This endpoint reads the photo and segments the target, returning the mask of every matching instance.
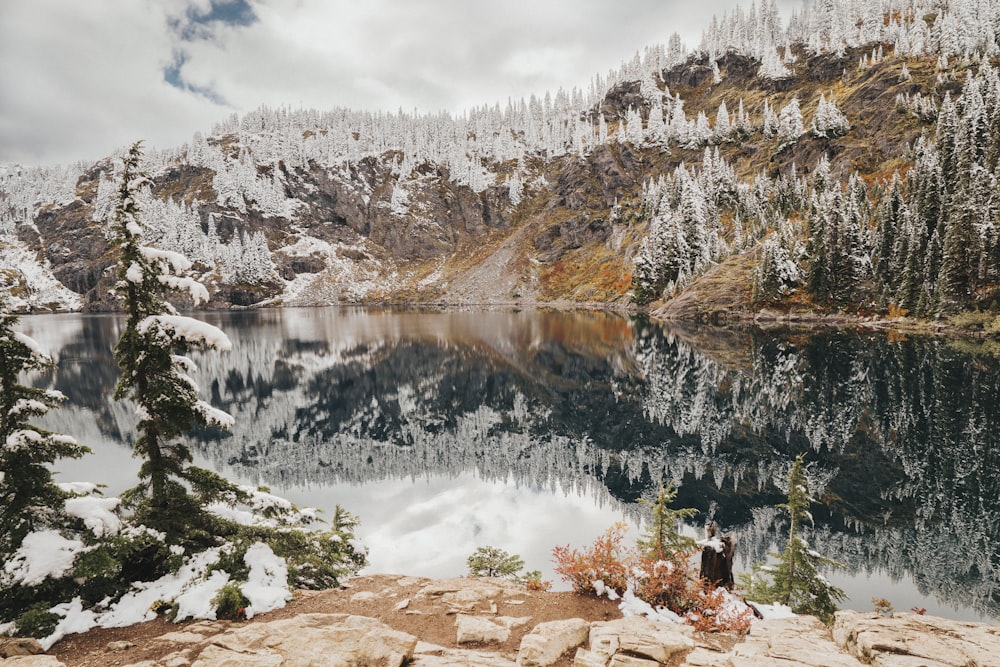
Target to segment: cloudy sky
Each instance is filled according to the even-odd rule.
[[[43,164],[98,158],[141,137],[159,149],[176,146],[228,115],[267,105],[326,109],[338,106],[375,110],[460,111],[467,107],[587,83],[593,74],[614,68],[645,45],[664,42],[677,31],[689,46],[696,45],[711,16],[738,4],[737,0],[429,0],[3,0],[0,15],[0,163]],[[783,10],[802,0],[782,0]]]

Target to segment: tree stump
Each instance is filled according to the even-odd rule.
[[[718,535],[718,528],[716,522],[712,522],[706,526],[706,540],[702,542],[701,567],[701,578],[718,587],[723,587],[730,591],[734,587],[733,566],[733,560],[735,548],[735,541],[730,535]]]

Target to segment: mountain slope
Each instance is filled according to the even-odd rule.
[[[773,5],[713,22],[700,50],[689,56],[674,42],[648,51],[584,92],[577,90],[473,110],[461,117],[264,108],[219,124],[208,137],[196,132],[189,145],[147,156],[154,185],[143,203],[153,244],[188,254],[218,307],[264,304],[316,305],[346,302],[519,303],[567,302],[624,305],[689,295],[670,311],[678,318],[698,317],[705,293],[726,292],[726,313],[748,313],[761,306],[751,289],[760,260],[757,247],[787,222],[784,246],[809,239],[813,169],[826,157],[831,180],[845,183],[854,172],[870,187],[909,169],[914,141],[932,126],[947,96],[957,96],[966,73],[981,70],[984,55],[998,51],[993,33],[972,30],[982,22],[958,4],[946,13],[920,4],[874,13],[846,1],[815,7],[781,27]],[[103,234],[113,190],[113,160],[57,169],[7,169],[0,177],[0,248],[27,247],[58,282],[82,298],[45,296],[18,264],[9,272],[24,296],[21,308],[114,308],[107,295],[113,258]],[[684,258],[667,270],[654,233],[682,204],[685,183],[695,192],[687,201],[699,210],[685,218]],[[861,275],[850,299],[885,309],[878,287]],[[812,290],[798,301],[810,308],[844,307]],[[815,256],[804,250],[789,260],[800,265],[800,278],[810,273]],[[839,114],[845,125],[826,131],[829,113]],[[782,188],[795,194],[794,206],[777,202]],[[787,285],[769,300],[783,300],[800,285]],[[961,28],[959,41],[947,42],[948,26]],[[877,222],[867,218],[861,235],[870,237]],[[880,193],[873,189],[866,206],[872,209]],[[964,58],[953,56],[964,43]]]

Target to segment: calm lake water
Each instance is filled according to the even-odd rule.
[[[782,482],[796,454],[806,452],[814,498],[812,548],[845,564],[847,570],[828,575],[852,595],[845,607],[870,610],[872,596],[888,598],[898,610],[917,606],[947,617],[993,620],[1000,612],[1000,352],[992,345],[845,331],[790,335],[693,327],[677,328],[601,313],[493,312],[401,312],[355,309],[288,309],[200,315],[226,331],[235,344],[232,353],[199,355],[201,396],[237,418],[232,433],[206,431],[192,436],[198,463],[245,483],[263,484],[294,501],[331,512],[337,502],[362,519],[359,535],[370,548],[371,571],[450,577],[465,573],[465,558],[481,545],[504,547],[552,580],[551,548],[561,544],[586,545],[616,520],[628,522],[635,533],[661,480],[673,480],[681,487],[677,505],[699,509],[691,534],[710,517],[738,538],[738,567],[763,559],[784,533]],[[118,374],[111,353],[122,320],[106,314],[23,317],[21,327],[58,360],[57,370],[35,381],[62,390],[70,399],[44,425],[74,436],[95,451],[84,459],[60,464],[60,479],[103,482],[113,494],[133,485],[138,462],[130,457],[136,419],[131,407],[111,398]]]

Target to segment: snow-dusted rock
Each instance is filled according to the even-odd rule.
[[[509,639],[512,628],[524,626],[530,621],[530,617],[487,617],[459,614],[456,618],[457,644],[478,643],[503,643]]]
[[[232,630],[216,637],[213,644],[202,652],[192,667],[227,667],[239,665],[269,665],[314,664],[322,655],[322,664],[332,667],[346,667],[362,664],[375,664],[398,667],[411,657],[418,642],[415,637],[392,629],[376,619],[342,614],[303,614],[293,618],[265,623],[256,623]]]
[[[589,635],[591,651],[609,656],[613,656],[621,652],[648,658],[666,663],[674,653],[690,651],[695,645],[691,638],[692,632],[691,627],[675,624],[656,622],[637,615],[611,621],[592,623]]]
[[[517,664],[522,667],[545,667],[556,662],[563,653],[587,641],[591,624],[581,618],[563,620],[547,622],[538,624],[532,631],[523,637],[520,645]]]
[[[833,636],[838,645],[863,662],[881,667],[909,667],[917,665],[952,667],[982,666],[1000,664],[1000,625],[956,621],[938,617],[899,612],[892,618],[851,611],[841,611],[836,614]]]

